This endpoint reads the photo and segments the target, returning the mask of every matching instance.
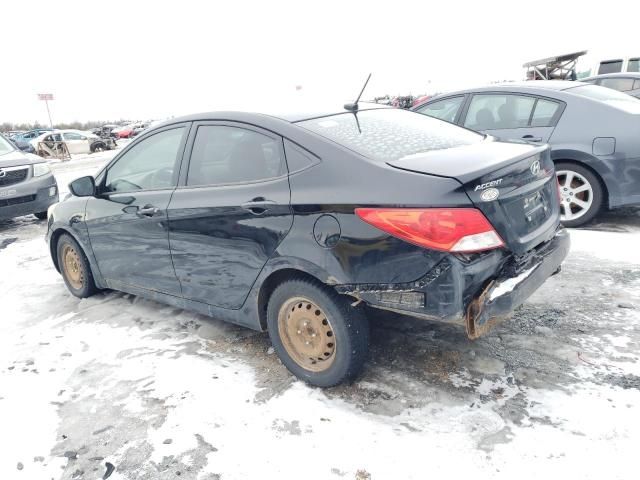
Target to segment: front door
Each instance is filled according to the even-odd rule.
[[[293,220],[290,204],[290,192],[282,139],[274,134],[250,127],[226,123],[199,123],[186,150],[192,150],[188,170],[172,197],[169,207],[170,244],[174,266],[185,298],[221,307],[235,309],[242,305],[261,270],[291,227]]]
[[[468,128],[491,135],[503,140],[523,140],[536,143],[547,143],[563,110],[560,102],[528,95],[522,95],[499,93],[489,93],[487,94],[475,94],[472,98],[466,113],[463,125]]]
[[[189,126],[183,125],[169,127],[131,146],[112,162],[98,179],[98,195],[88,200],[86,211],[86,220],[92,247],[102,276],[115,288],[122,284],[125,291],[127,285],[180,296],[181,290],[173,268],[169,246],[167,208],[178,179],[179,167]]]

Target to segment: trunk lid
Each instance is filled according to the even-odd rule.
[[[459,181],[472,202],[488,219],[502,238],[509,250],[520,255],[553,237],[559,224],[560,212],[557,184],[548,146],[534,146],[529,144],[498,142],[489,139],[481,143],[405,157],[388,163],[393,167],[420,173],[452,178]]]

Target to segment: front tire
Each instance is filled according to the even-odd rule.
[[[69,234],[62,234],[58,240],[56,248],[59,267],[64,280],[67,287],[72,294],[79,298],[86,298],[91,296],[97,292],[95,284],[89,263],[82,249],[76,241]]]
[[[312,385],[323,387],[330,387],[353,379],[361,372],[368,353],[369,337],[369,324],[361,309],[352,307],[347,299],[326,287],[306,279],[296,279],[283,282],[273,292],[268,302],[267,313],[268,331],[275,351],[282,362],[290,372],[300,379]]]
[[[603,190],[600,181],[591,171],[584,167],[573,163],[558,162],[555,166],[560,191],[561,203],[561,222],[567,227],[576,227],[584,225],[593,219],[601,210],[603,203]]]
[[[47,211],[43,211],[45,212],[38,212],[34,213],[34,215],[37,219],[42,220],[46,220],[48,215],[47,216]]]

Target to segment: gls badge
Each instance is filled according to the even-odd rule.
[[[480,196],[483,201],[491,201],[496,200],[499,196],[499,190],[496,188],[489,188],[482,191],[482,192]]]

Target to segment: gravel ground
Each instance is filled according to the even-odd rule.
[[[0,299],[0,426],[0,479],[224,479],[273,478],[423,479],[436,474],[473,474],[475,478],[532,478],[546,475],[601,479],[636,478],[635,456],[639,442],[640,396],[640,210],[630,209],[606,214],[586,229],[572,231],[572,251],[561,272],[546,283],[514,316],[483,338],[471,343],[461,329],[375,311],[370,312],[372,335],[370,362],[361,378],[353,384],[327,390],[313,389],[295,380],[274,356],[267,335],[114,291],[81,301],[70,295],[51,263],[43,240],[46,224],[28,216],[0,223]],[[106,153],[52,165],[63,192],[72,178],[93,172],[112,155]]]

